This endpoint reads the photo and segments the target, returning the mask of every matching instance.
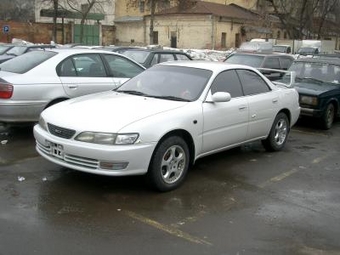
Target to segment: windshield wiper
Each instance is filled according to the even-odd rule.
[[[122,93],[130,94],[133,95],[144,96],[148,96],[148,95],[142,92],[133,90],[117,90],[117,92]]]
[[[172,96],[149,96],[152,97],[160,99],[164,99],[168,100],[179,101],[189,102],[192,100],[185,99],[180,97]]]

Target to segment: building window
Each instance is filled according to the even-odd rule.
[[[277,39],[280,39],[281,35],[280,29],[278,32],[277,30]]]
[[[139,3],[139,9],[142,14],[145,10],[145,1],[144,0],[140,0]]]
[[[158,44],[158,31],[153,31],[153,44]]]
[[[221,46],[222,48],[226,48],[226,41],[227,33],[223,32],[222,31],[221,40]]]

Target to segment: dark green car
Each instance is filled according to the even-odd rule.
[[[299,101],[301,109],[300,115],[312,117],[317,119],[322,128],[326,129],[330,129],[336,118],[340,116],[340,58],[303,58],[299,59],[296,59],[288,71],[295,71],[296,73],[295,87],[299,93]]]

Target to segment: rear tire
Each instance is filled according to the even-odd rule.
[[[162,141],[157,147],[153,155],[149,168],[147,175],[147,178],[152,187],[162,192],[173,190],[179,187],[183,182],[185,178],[188,171],[190,158],[188,146],[185,141],[181,137],[177,136],[171,136]]]
[[[287,116],[286,114],[281,112],[276,117],[273,123],[272,127],[268,136],[265,140],[262,140],[262,143],[265,149],[272,152],[281,150],[284,147],[287,140],[290,129],[289,121]]]

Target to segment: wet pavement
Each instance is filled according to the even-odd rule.
[[[118,178],[92,175],[70,170],[50,163],[36,153],[31,127],[16,128],[0,133],[0,254],[146,254],[150,255],[187,254],[239,255],[244,254],[302,254],[329,255],[340,254],[340,162],[339,158],[340,142],[340,121],[331,130],[325,131],[311,127],[312,123],[299,122],[293,129],[283,151],[276,153],[267,153],[258,142],[201,159],[191,170],[184,185],[175,191],[164,193],[156,193],[148,188],[142,176]]]

